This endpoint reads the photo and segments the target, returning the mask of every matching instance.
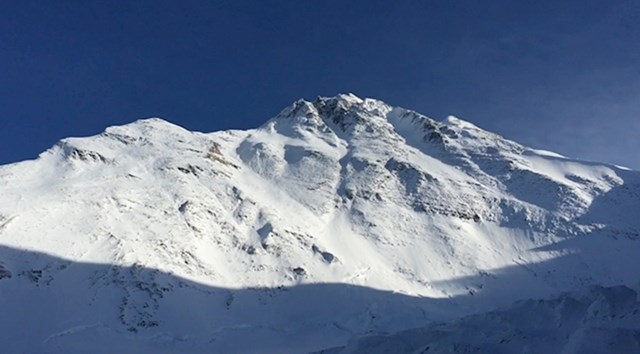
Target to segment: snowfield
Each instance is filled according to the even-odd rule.
[[[0,167],[0,301],[4,310],[0,325],[0,345],[8,353],[298,353],[320,351],[340,353],[538,352],[593,353],[640,351],[640,323],[637,287],[640,283],[640,172],[611,165],[578,161],[547,151],[531,149],[451,116],[440,123],[413,111],[350,95],[296,102],[256,130],[195,133],[155,117],[113,127],[94,137],[64,139],[35,159]]]

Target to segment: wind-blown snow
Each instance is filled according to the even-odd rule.
[[[34,160],[0,167],[0,300],[9,310],[0,324],[0,340],[9,351],[70,353],[105,348],[104,352],[303,352],[343,345],[353,336],[397,331],[491,310],[525,298],[545,297],[595,284],[607,286],[638,283],[640,174],[610,165],[577,161],[553,153],[527,148],[452,116],[440,123],[415,112],[347,94],[311,101],[299,100],[256,130],[195,133],[160,119],[147,119],[111,128],[94,137],[64,139]]]

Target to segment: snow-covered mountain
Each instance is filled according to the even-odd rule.
[[[0,301],[3,305],[0,333],[1,348],[11,353],[153,352],[157,353],[268,352],[276,353],[363,349],[353,337],[391,333],[423,326],[420,333],[443,330],[431,324],[449,321],[473,321],[466,316],[490,311],[518,300],[549,297],[567,291],[583,291],[589,286],[637,285],[640,262],[640,173],[611,165],[573,160],[554,153],[531,149],[451,116],[440,123],[413,111],[348,94],[311,101],[299,100],[256,130],[195,133],[157,118],[109,128],[94,137],[64,139],[34,160],[0,167]]]

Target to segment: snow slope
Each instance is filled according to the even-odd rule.
[[[506,309],[470,316],[449,323],[432,325],[428,327],[404,331],[396,334],[383,336],[369,336],[351,341],[347,346],[320,351],[324,354],[337,353],[469,353],[558,353],[567,354],[636,353],[640,352],[640,304],[637,291],[624,286],[604,287],[595,286],[576,293],[565,293],[552,300],[527,300],[521,301]]]
[[[636,285],[640,256],[640,173],[610,165],[578,161],[547,152],[531,149],[453,117],[437,122],[415,112],[349,94],[296,102],[256,130],[195,133],[156,118],[113,127],[94,137],[64,139],[34,160],[0,167],[0,301],[9,310],[0,322],[0,343],[11,352],[128,352],[303,352],[344,345],[351,336],[393,332],[491,310],[521,299],[544,297],[593,285]]]

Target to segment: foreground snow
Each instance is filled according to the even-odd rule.
[[[112,127],[95,137],[64,139],[35,160],[0,167],[0,302],[10,309],[0,322],[0,342],[12,352],[84,352],[97,346],[107,352],[303,352],[344,345],[353,336],[399,331],[491,310],[521,299],[546,297],[592,285],[636,285],[640,256],[640,219],[636,216],[640,201],[640,174],[610,165],[576,161],[546,151],[530,149],[452,117],[441,122],[374,100],[341,95],[311,102],[300,100],[256,130],[194,133],[159,119],[141,120],[125,126]]]
[[[529,300],[521,301],[506,309],[470,316],[448,323],[435,325],[384,336],[371,336],[352,340],[347,346],[329,349],[318,352],[323,354],[370,353],[496,353],[560,353],[567,354],[636,353],[640,352],[640,304],[637,291],[624,286],[610,287],[605,288],[595,286],[580,292],[563,294],[552,300]]]

